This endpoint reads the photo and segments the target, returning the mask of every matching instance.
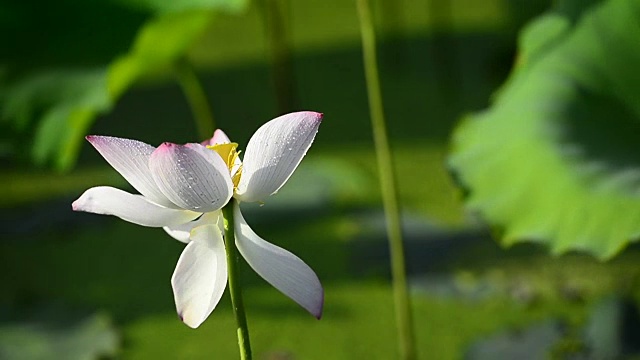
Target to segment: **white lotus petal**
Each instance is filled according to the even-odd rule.
[[[160,190],[153,179],[148,164],[149,158],[155,149],[155,147],[136,140],[105,136],[87,136],[86,138],[111,166],[123,176],[136,190],[149,199],[163,206],[176,208],[176,205],[171,202]]]
[[[227,281],[227,273],[226,254],[221,231],[216,225],[205,225],[192,229],[191,241],[184,249],[179,259],[171,280],[177,311],[182,321],[191,328],[197,328],[210,314],[217,305],[225,290]]]
[[[312,269],[299,258],[291,253],[260,238],[248,225],[242,215],[237,202],[234,206],[234,213],[236,244],[239,251],[254,271],[273,286],[299,304],[317,318],[321,317],[324,299],[324,293],[321,283]]]
[[[200,212],[208,212],[218,210],[228,202],[232,195],[233,187],[227,166],[220,156],[215,152],[210,150],[199,144],[180,145],[169,143],[164,143],[151,154],[149,165],[153,178],[160,189],[171,201],[183,208]]]
[[[184,243],[189,243],[190,239],[191,231],[196,227],[209,224],[218,224],[221,212],[219,211],[212,212],[206,213],[196,220],[191,221],[184,224],[177,225],[173,226],[168,226],[162,227],[169,235],[175,239]]]
[[[247,202],[259,201],[278,191],[289,178],[304,156],[311,145],[317,132],[322,119],[322,114],[314,112],[297,112],[281,116],[268,122],[258,129],[249,141],[244,157],[242,173],[236,192],[236,199]]]
[[[73,210],[108,215],[113,215],[125,220],[139,225],[151,227],[161,227],[181,224],[193,220],[202,214],[199,213],[181,209],[166,208],[158,205],[137,194],[131,194],[116,188],[103,186],[101,187],[94,187],[87,190],[76,200],[72,204]]]

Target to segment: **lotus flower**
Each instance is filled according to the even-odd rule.
[[[113,168],[117,170],[140,194],[132,194],[115,188],[102,186],[88,189],[72,204],[73,210],[116,216],[133,223],[150,227],[161,227],[174,238],[187,244],[179,259],[171,280],[177,311],[184,323],[196,329],[215,308],[225,290],[227,282],[227,263],[224,242],[222,227],[223,222],[221,209],[233,199],[235,243],[239,251],[251,268],[269,283],[299,304],[317,318],[321,317],[324,295],[322,286],[312,269],[292,253],[262,239],[247,224],[240,210],[239,202],[261,202],[278,191],[293,173],[311,145],[322,119],[322,114],[313,112],[298,112],[281,116],[266,123],[255,132],[248,144],[242,162],[236,147],[220,129],[215,131],[213,138],[200,144],[192,143],[181,145],[165,142],[157,148],[139,141],[105,136],[86,136],[88,140]]]

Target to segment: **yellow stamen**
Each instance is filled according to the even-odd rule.
[[[234,185],[234,188],[238,188],[237,187],[239,183],[242,171],[242,164],[241,164],[236,172],[232,177],[232,181]]]
[[[225,143],[227,144],[208,145],[207,148],[214,151],[218,153],[225,162],[229,170],[230,174],[232,174],[232,181],[234,185],[234,188],[237,188],[241,176],[242,164],[233,175],[231,172],[240,153],[240,152],[236,150],[238,145],[237,143]]]
[[[218,153],[225,162],[228,168],[231,169],[234,163],[235,159],[237,155],[235,157],[234,154],[236,153],[236,149],[238,145],[237,143],[229,143],[225,144],[209,145],[206,147]]]

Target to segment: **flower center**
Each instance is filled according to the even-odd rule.
[[[232,179],[234,185],[234,189],[237,188],[241,176],[242,170],[242,165],[238,158],[240,151],[236,151],[238,144],[236,143],[225,143],[227,144],[208,145],[207,148],[214,151],[219,154],[226,164]]]

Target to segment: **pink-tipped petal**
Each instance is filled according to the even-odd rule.
[[[227,281],[227,269],[225,247],[220,229],[215,225],[205,225],[192,229],[191,240],[182,252],[171,280],[177,312],[184,323],[192,328],[196,328],[207,318],[217,305],[225,290]]]
[[[170,236],[179,241],[185,243],[189,243],[192,229],[204,225],[213,224],[217,224],[221,218],[220,211],[216,211],[212,212],[206,213],[196,220],[191,221],[184,224],[173,226],[168,226],[162,227]]]
[[[247,146],[243,161],[242,175],[236,193],[236,198],[242,201],[249,202],[260,201],[278,191],[290,177],[299,164],[314,140],[322,119],[322,114],[314,112],[297,112],[281,116],[268,122],[258,129],[251,138]]]
[[[176,208],[176,205],[167,199],[157,186],[152,176],[148,166],[149,158],[155,149],[155,147],[136,140],[105,136],[87,136],[86,138],[111,166],[117,171],[138,191],[147,198],[163,206]]]
[[[230,139],[229,138],[222,130],[218,129],[216,130],[215,130],[214,134],[211,140],[211,145],[225,144],[230,143]]]
[[[202,142],[201,141],[201,145],[206,146],[211,146],[221,144],[225,144],[230,143],[230,139],[227,136],[222,130],[218,129],[214,131],[213,137]]]
[[[154,151],[150,158],[149,165],[153,178],[164,195],[174,203],[184,209],[201,212],[208,212],[218,210],[224,206],[232,196],[233,186],[228,168],[220,156],[213,151],[206,148],[199,144],[180,145],[168,143],[164,143]]]
[[[181,224],[193,220],[202,214],[199,213],[180,209],[166,208],[149,201],[144,197],[140,195],[134,195],[118,189],[110,187],[96,187],[88,189],[72,204],[73,211],[81,211],[99,214],[116,216],[126,221],[134,223],[139,225],[151,227],[161,227]]]
[[[242,215],[238,204],[236,202],[234,209],[236,244],[239,251],[253,270],[274,287],[293,300],[317,318],[321,318],[324,299],[324,293],[321,283],[312,269],[298,257],[287,251],[260,238],[248,225]]]

